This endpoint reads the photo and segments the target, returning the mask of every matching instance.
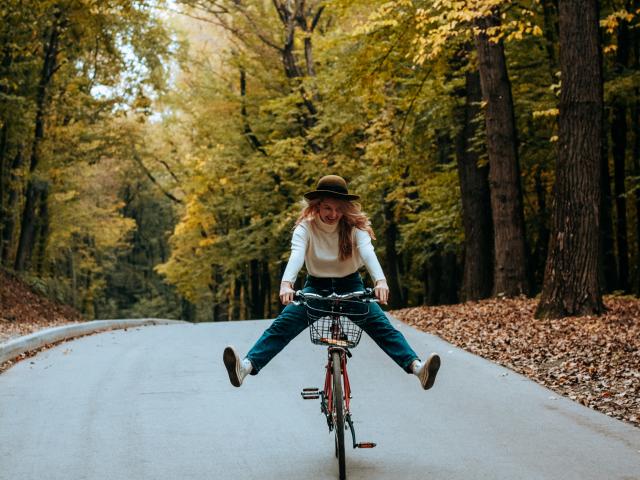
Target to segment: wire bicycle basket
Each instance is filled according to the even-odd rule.
[[[325,299],[308,299],[305,303],[311,342],[316,345],[333,346],[353,348],[359,343],[362,333],[362,326],[369,312],[369,304],[361,301]]]

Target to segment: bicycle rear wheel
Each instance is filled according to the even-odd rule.
[[[334,428],[335,435],[336,455],[338,459],[339,473],[340,480],[345,480],[346,476],[345,454],[344,433],[344,404],[341,365],[341,353],[335,350],[332,354],[333,380],[333,403],[334,419],[335,423]]]

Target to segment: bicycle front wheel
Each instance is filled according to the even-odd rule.
[[[344,433],[344,404],[342,378],[341,365],[341,356],[340,352],[334,351],[332,355],[333,381],[333,396],[334,426],[336,454],[338,460],[339,472],[339,476],[340,480],[345,480],[346,476],[345,454]]]

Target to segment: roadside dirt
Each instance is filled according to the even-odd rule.
[[[14,338],[32,333],[39,330],[65,324],[76,323],[84,321],[80,313],[71,307],[54,302],[36,293],[24,282],[18,278],[0,269],[0,344]]]

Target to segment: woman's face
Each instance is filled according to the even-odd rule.
[[[343,215],[341,211],[340,204],[341,203],[339,200],[331,198],[324,198],[319,204],[319,215],[321,220],[325,223],[331,225],[338,223]]]

